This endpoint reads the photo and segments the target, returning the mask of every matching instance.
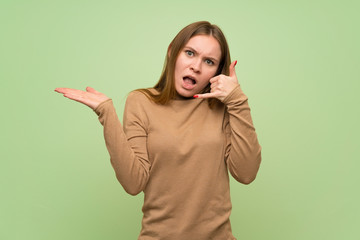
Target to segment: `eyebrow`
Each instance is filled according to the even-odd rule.
[[[199,53],[193,48],[189,46],[185,46],[184,48],[188,48],[189,49],[197,54]],[[220,61],[215,58],[211,57],[206,57],[206,58],[211,60],[215,62],[219,62]]]

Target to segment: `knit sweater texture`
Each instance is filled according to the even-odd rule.
[[[171,100],[169,104],[161,105],[153,102],[141,92],[135,90],[129,94],[125,107],[123,125],[120,123],[111,99],[102,103],[94,110],[99,117],[99,121],[103,125],[105,142],[110,155],[110,159],[117,178],[127,193],[134,195],[144,191],[144,198],[142,226],[138,240],[234,240],[229,219],[232,207],[230,196],[229,179],[228,170],[237,181],[247,184],[255,179],[261,160],[261,150],[253,124],[248,103],[248,98],[238,85],[217,107],[210,108],[206,99],[187,99]]]

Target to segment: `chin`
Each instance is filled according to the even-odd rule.
[[[188,91],[182,89],[179,91],[177,91],[177,93],[180,97],[185,98],[193,98],[193,96],[197,93],[192,91],[190,91],[192,92]]]

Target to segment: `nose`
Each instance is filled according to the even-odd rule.
[[[201,71],[201,59],[196,58],[195,60],[194,58],[191,64],[190,69],[194,71],[196,73],[200,73]]]

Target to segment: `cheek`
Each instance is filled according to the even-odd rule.
[[[206,78],[209,80],[216,75],[217,69],[213,70],[215,69],[212,69],[208,71],[206,75]]]
[[[207,77],[203,79],[202,78],[201,84],[201,88],[202,88],[206,87],[209,83],[209,81],[211,77]]]
[[[175,67],[180,68],[182,68],[185,64],[186,66],[186,63],[187,59],[181,54],[180,54],[177,59],[175,65]]]

